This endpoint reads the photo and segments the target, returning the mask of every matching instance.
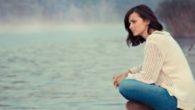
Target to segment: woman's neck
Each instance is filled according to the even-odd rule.
[[[146,40],[151,33],[157,30],[151,29],[148,31],[149,30],[144,31],[144,34],[143,32],[142,37]]]

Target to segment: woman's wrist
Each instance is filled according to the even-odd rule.
[[[131,74],[132,74],[132,72],[129,68],[128,70],[128,73]]]
[[[125,72],[124,76],[125,75],[126,78],[128,76],[129,72]]]

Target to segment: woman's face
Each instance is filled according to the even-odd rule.
[[[139,36],[137,35],[144,36],[146,33],[147,35],[148,26],[149,22],[147,20],[143,20],[139,15],[138,13],[134,12],[133,13],[129,15],[129,21],[130,25],[129,28],[132,32],[134,36]]]

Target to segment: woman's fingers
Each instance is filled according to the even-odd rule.
[[[113,81],[115,82],[113,82],[115,87],[118,87],[119,86],[120,78],[118,78]]]
[[[116,81],[114,85],[116,89],[119,85],[118,82],[119,81]]]
[[[118,78],[114,77],[116,78],[113,78],[113,85],[116,87],[118,87]]]
[[[121,77],[117,77],[115,86],[118,87],[121,81],[127,77],[124,75],[119,76]]]
[[[124,73],[122,74],[120,74],[113,77],[113,84],[116,88],[117,86],[118,88],[120,81],[124,79]]]

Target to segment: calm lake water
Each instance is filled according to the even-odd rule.
[[[92,110],[125,110],[125,106],[126,100],[121,97],[117,90],[112,85],[112,76],[118,73],[122,72],[135,65],[141,64],[143,56],[143,49],[144,45],[132,48],[128,48],[125,42],[126,37],[126,33],[122,25],[109,25],[107,26],[98,25],[94,26],[90,26],[55,28],[48,30],[29,32],[31,31],[6,31],[0,32],[0,110],[85,110],[83,109]]]

